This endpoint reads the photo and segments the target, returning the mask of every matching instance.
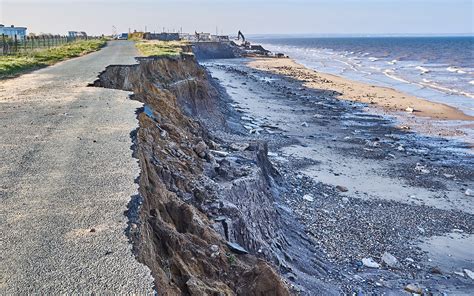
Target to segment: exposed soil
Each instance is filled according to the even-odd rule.
[[[139,180],[141,199],[136,202],[140,205],[139,219],[130,226],[130,233],[134,240],[139,260],[149,266],[155,279],[156,289],[160,295],[289,295],[287,285],[264,259],[277,261],[282,251],[275,244],[286,245],[280,230],[275,225],[278,221],[271,188],[276,173],[267,159],[266,144],[257,142],[249,143],[247,149],[229,154],[222,150],[225,142],[211,136],[205,126],[219,129],[224,132],[232,129],[224,119],[218,91],[209,83],[207,73],[198,65],[193,56],[184,55],[175,59],[169,58],[150,60],[143,59],[137,66],[112,66],[107,68],[94,85],[133,91],[133,98],[146,104],[138,115],[140,127],[135,136],[136,152],[142,172]]]
[[[426,250],[419,246],[421,239],[457,231],[467,236],[474,234],[473,203],[464,194],[465,189],[472,188],[473,160],[465,150],[469,146],[464,143],[420,136],[409,131],[397,129],[392,120],[368,112],[362,104],[338,100],[339,95],[326,90],[306,88],[301,81],[286,76],[248,68],[242,60],[208,61],[205,65],[214,78],[189,54],[175,58],[141,59],[137,66],[109,66],[95,82],[95,86],[133,91],[132,98],[146,104],[138,113],[140,127],[134,135],[135,151],[141,167],[140,194],[131,205],[129,216],[132,220],[130,232],[138,259],[152,269],[158,295],[286,295],[291,294],[318,295],[402,293],[407,284],[414,284],[428,292],[467,292],[474,287],[471,279],[446,270],[434,270]],[[389,252],[399,260],[397,268],[387,267],[381,260],[383,252]],[[380,268],[369,268],[361,263],[365,257],[380,263]],[[461,261],[455,268],[472,268],[469,262]]]

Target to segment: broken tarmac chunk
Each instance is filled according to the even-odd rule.
[[[231,251],[237,254],[248,254],[248,251],[238,244],[237,243],[227,242],[227,245]]]

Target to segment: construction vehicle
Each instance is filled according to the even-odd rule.
[[[245,37],[241,31],[239,30],[238,32],[238,36],[237,40],[243,39],[242,40],[241,46],[245,47],[249,47],[250,46],[250,42],[246,41]]]

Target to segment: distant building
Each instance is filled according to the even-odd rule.
[[[196,32],[195,35],[198,42],[203,42],[210,41],[212,40],[211,35],[210,33],[206,33],[202,32],[200,33]]]
[[[83,31],[69,31],[68,33],[68,37],[73,38],[85,38],[87,37],[87,33]]]
[[[180,34],[178,33],[154,33],[146,32],[148,33],[144,33],[143,38],[149,40],[172,41],[177,41],[181,40]]]
[[[212,35],[211,38],[212,41],[219,42],[229,42],[230,40],[229,36],[225,35]]]
[[[13,39],[17,36],[17,40],[23,40],[25,39],[27,34],[26,35],[27,28],[25,27],[16,27],[13,25],[12,25],[9,27],[7,27],[2,24],[0,24],[0,35],[8,36],[9,37]]]
[[[186,41],[192,42],[196,42],[197,40],[197,39],[196,35],[187,33],[180,33],[180,39]]]

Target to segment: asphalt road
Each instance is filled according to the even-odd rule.
[[[128,99],[128,92],[99,88],[87,87],[107,65],[135,63],[133,57],[137,55],[133,43],[121,41],[111,43],[101,51],[68,61],[13,79],[0,82],[0,186],[0,295],[33,293],[52,294],[76,292],[81,293],[143,293],[152,291],[153,281],[148,268],[135,260],[125,231],[127,220],[124,213],[131,196],[137,193],[137,185],[133,182],[140,172],[137,160],[132,158],[130,132],[138,126],[134,111],[142,104]]]

